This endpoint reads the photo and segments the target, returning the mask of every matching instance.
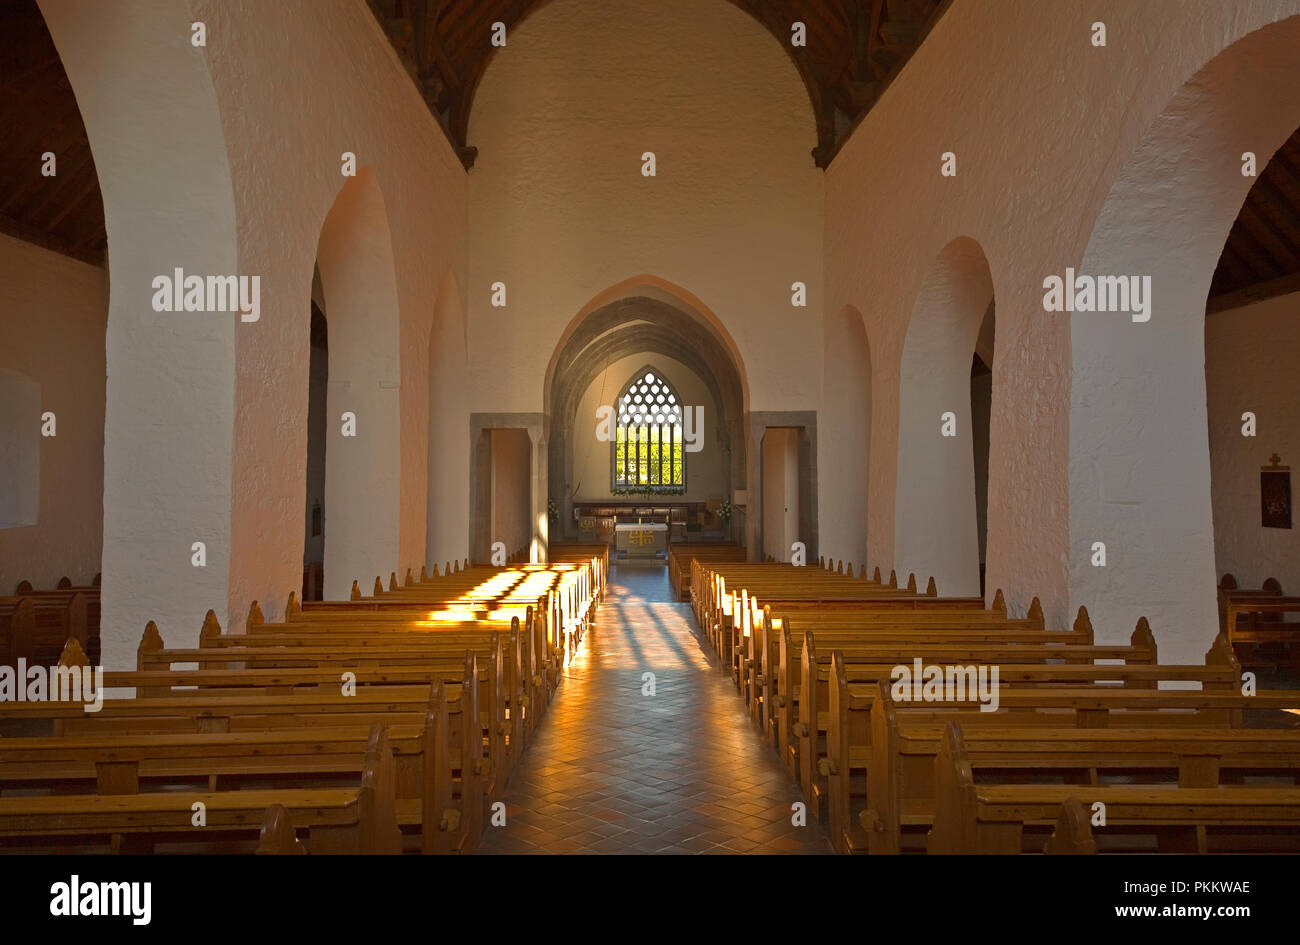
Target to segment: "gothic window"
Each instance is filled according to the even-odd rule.
[[[646,492],[676,494],[685,493],[685,468],[682,431],[683,407],[668,381],[652,368],[636,374],[620,395],[615,408],[616,431],[612,452],[612,490],[617,491]]]

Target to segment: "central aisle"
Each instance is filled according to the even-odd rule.
[[[826,833],[819,825],[792,826],[792,804],[801,799],[795,783],[749,721],[733,684],[710,663],[692,631],[693,615],[688,604],[670,603],[665,568],[616,564],[596,621],[584,640],[506,792],[506,827],[488,827],[480,853],[831,853]],[[654,695],[643,695],[644,673],[654,673]]]

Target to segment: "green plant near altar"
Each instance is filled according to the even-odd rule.
[[[555,499],[548,498],[548,506],[547,510],[549,522],[558,523],[560,514],[559,509],[554,500]]]
[[[730,501],[724,501],[716,511],[716,515],[724,524],[729,523],[733,513],[733,509]]]

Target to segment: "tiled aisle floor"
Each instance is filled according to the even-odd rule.
[[[507,826],[487,828],[481,853],[830,853],[827,835],[819,825],[792,826],[792,803],[800,799],[796,785],[748,719],[733,684],[712,666],[692,631],[693,615],[688,604],[672,604],[664,566],[616,564],[598,619],[583,642],[507,791]],[[642,695],[645,672],[654,673],[655,695]]]

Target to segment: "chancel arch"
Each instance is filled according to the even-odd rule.
[[[560,537],[576,537],[575,502],[627,495],[671,492],[682,501],[732,500],[745,483],[744,388],[742,376],[728,344],[705,318],[676,295],[651,284],[644,284],[583,314],[559,347],[548,374],[547,401],[550,424],[548,493],[559,520],[553,524]],[[645,382],[646,374],[670,380],[669,392],[683,408],[680,431],[669,425],[669,434],[682,436],[682,488],[658,482],[640,482],[640,472],[620,483],[615,472],[619,431],[618,399],[648,394],[653,382]],[[736,510],[727,528],[743,536],[745,511]],[[686,409],[692,411],[691,429],[687,429]],[[633,379],[637,379],[637,392],[631,393]],[[652,396],[668,398],[662,389]]]

